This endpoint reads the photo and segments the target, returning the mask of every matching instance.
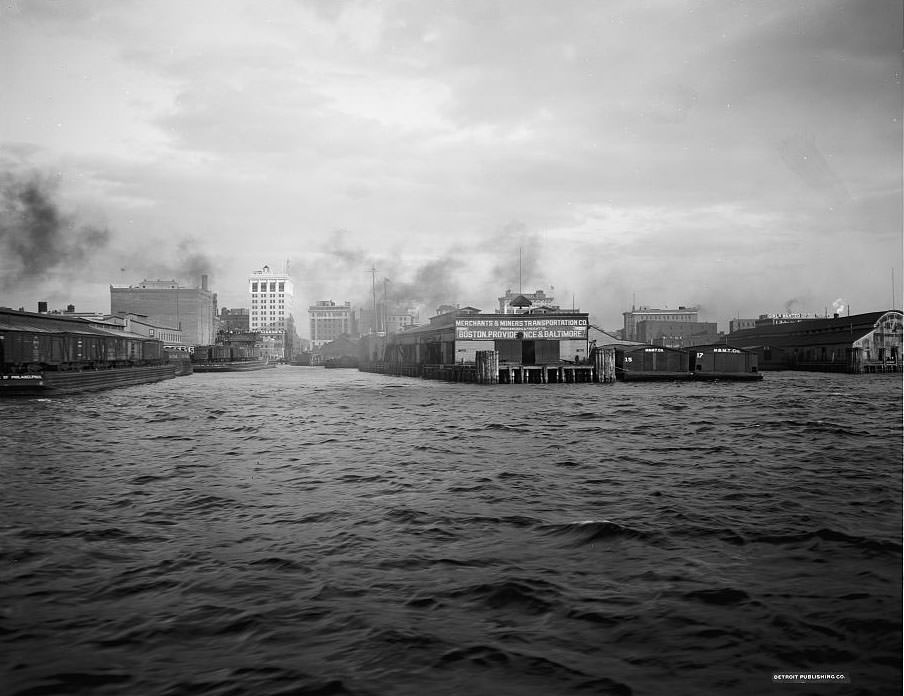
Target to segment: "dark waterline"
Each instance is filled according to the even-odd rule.
[[[203,375],[90,395],[0,403],[0,648],[2,694],[578,694],[898,694],[901,686],[902,393],[900,377],[770,373],[762,383],[476,386],[387,377],[354,371],[283,367],[263,372]],[[851,683],[818,687],[771,683],[773,672],[846,672]]]

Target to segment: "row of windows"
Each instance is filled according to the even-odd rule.
[[[152,328],[149,331],[149,337],[164,341],[177,343],[181,342],[181,336],[175,333],[167,332],[159,332]]]
[[[268,282],[251,282],[251,293],[259,292],[266,292],[268,288]],[[276,292],[278,287],[278,292],[285,292],[285,282],[269,282],[269,292]]]

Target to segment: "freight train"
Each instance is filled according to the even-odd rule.
[[[19,392],[26,384],[34,391],[78,391],[154,381],[174,377],[174,368],[169,363],[161,341],[110,329],[97,328],[84,321],[5,309],[0,310],[0,391],[7,393]]]
[[[214,345],[196,346],[191,354],[191,359],[195,363],[256,360],[260,359],[259,351],[255,349],[254,345],[236,344],[227,345],[219,344]]]

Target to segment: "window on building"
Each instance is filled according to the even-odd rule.
[[[251,286],[251,290],[253,293],[258,291],[258,283],[256,282],[252,282]]]
[[[284,287],[285,283],[283,282],[279,282],[278,287],[279,292],[284,292]]]

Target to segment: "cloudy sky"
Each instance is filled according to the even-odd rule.
[[[650,306],[701,305],[702,318],[726,328],[729,318],[781,311],[819,312],[843,302],[854,313],[888,308],[902,285],[902,1],[708,0],[247,0],[172,1],[0,0],[0,304],[109,310],[109,284],[175,277],[193,285],[206,270],[222,306],[247,306],[246,275],[266,264],[293,273],[302,307],[318,299],[368,302],[374,266],[380,286],[432,308],[442,301],[491,309],[504,289],[550,290],[565,307],[573,303],[609,329],[634,302]]]

